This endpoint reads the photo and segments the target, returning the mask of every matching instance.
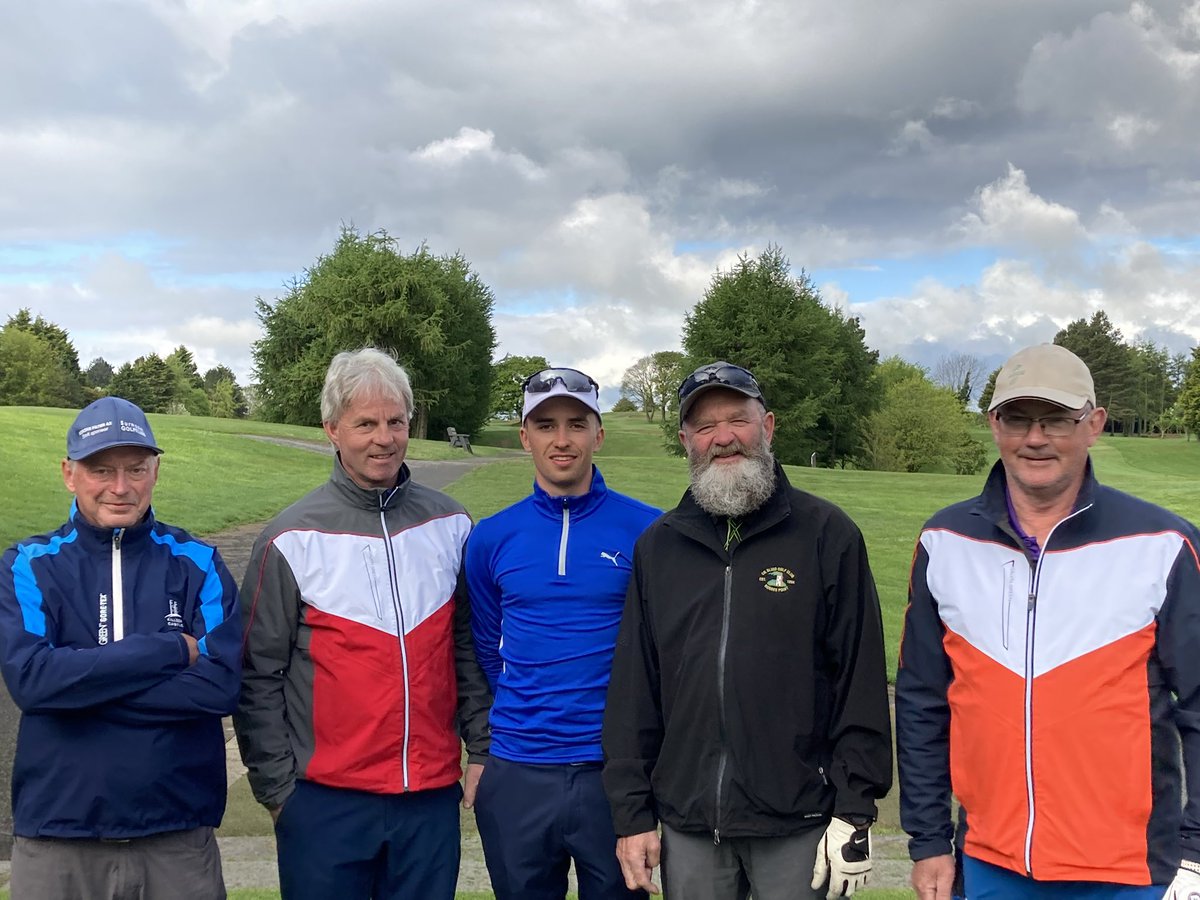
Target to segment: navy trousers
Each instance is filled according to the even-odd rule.
[[[476,795],[475,812],[488,870],[497,900],[563,900],[567,892],[569,864],[574,859],[580,900],[631,900],[646,897],[644,892],[627,890],[615,854],[615,839],[609,806],[601,783],[601,763],[532,765],[491,757],[486,764]]]
[[[1161,900],[1166,889],[1165,885],[1138,886],[1076,881],[1037,881],[1006,869],[976,859],[966,854],[963,859],[966,891],[968,900]]]
[[[282,900],[454,900],[460,860],[459,800],[462,792],[457,784],[446,788],[392,795],[333,788],[302,780],[285,803],[276,825],[277,852]]]

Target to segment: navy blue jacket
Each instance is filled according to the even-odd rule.
[[[594,466],[590,491],[582,496],[551,496],[535,484],[533,494],[477,524],[467,543],[466,568],[477,657],[495,696],[491,712],[491,753],[501,758],[528,763],[552,764],[601,761],[601,726],[614,649],[637,538],[659,514],[659,510],[609,489]]]
[[[225,808],[226,785],[224,737],[220,719],[236,708],[240,678],[240,623],[237,588],[217,551],[183,531],[156,521],[151,510],[138,525],[125,529],[101,529],[88,524],[72,504],[70,520],[55,531],[17,543],[0,559],[0,669],[13,699],[22,712],[13,773],[14,833],[25,837],[126,838],[219,824]],[[200,658],[189,667],[185,632],[199,640]]]

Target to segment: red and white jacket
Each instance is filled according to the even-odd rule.
[[[1009,521],[1003,468],[998,462],[980,497],[943,509],[926,524],[915,550],[896,687],[897,734],[902,824],[911,836],[910,853],[914,860],[951,852],[951,790],[967,812],[966,854],[1042,881],[1076,880],[1138,885],[1170,883],[1181,858],[1200,862],[1200,537],[1193,525],[1161,508],[1096,483],[1090,467],[1075,509],[1050,532],[1038,560],[1031,560]]]
[[[356,485],[336,460],[330,480],[282,512],[257,539],[243,586],[243,687],[234,724],[254,795],[268,808],[281,807],[299,778],[334,787],[389,794],[450,786],[461,777],[461,750],[455,724],[457,709],[470,750],[486,752],[488,688],[473,656],[466,595],[459,587],[464,547],[472,523],[464,509],[447,495],[413,482],[405,465],[396,488],[369,491]]]

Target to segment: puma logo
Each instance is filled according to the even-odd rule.
[[[600,556],[605,559],[611,561],[616,567],[618,564],[618,558],[621,554],[620,551],[610,554],[600,550]]]

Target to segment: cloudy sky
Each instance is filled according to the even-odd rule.
[[[270,301],[332,245],[342,224],[389,231],[406,251],[425,241],[435,253],[461,251],[495,292],[499,353],[544,354],[555,364],[580,366],[611,387],[640,354],[678,347],[683,316],[701,297],[715,270],[775,242],[812,276],[826,300],[861,318],[871,347],[931,366],[947,351],[969,351],[994,366],[1015,346],[1048,339],[1066,322],[1104,308],[1123,332],[1183,351],[1200,342],[1200,2],[1089,0],[741,0],[442,0],[41,0],[0,5],[0,318],[26,306],[69,330],[84,364],[100,354],[114,364],[186,343],[203,369],[221,361],[249,381],[257,296]]]

